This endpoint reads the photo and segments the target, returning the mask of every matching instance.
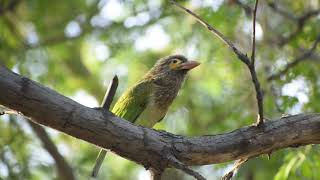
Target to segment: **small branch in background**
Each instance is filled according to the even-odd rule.
[[[14,11],[15,9],[22,0],[13,0],[9,1],[8,5],[4,6],[4,5],[0,3],[0,16],[7,12],[8,11]]]
[[[240,159],[236,161],[235,161],[233,169],[227,173],[222,177],[222,180],[231,180],[235,173],[241,166],[242,165],[246,162],[247,162],[249,158],[243,158],[245,159]]]
[[[225,43],[237,56],[239,60],[246,64],[250,72],[251,77],[255,88],[257,101],[258,109],[258,118],[257,125],[262,125],[264,116],[263,115],[263,96],[259,81],[255,70],[255,29],[256,13],[258,4],[258,0],[257,0],[255,4],[253,24],[254,29],[253,38],[253,44],[251,60],[248,57],[248,56],[243,53],[230,41],[220,32],[196,14],[190,10],[184,7],[173,0],[170,0],[171,3],[185,12],[190,15],[194,17],[198,22],[204,26],[212,33]]]
[[[59,175],[59,179],[66,180],[74,180],[76,179],[73,173],[73,169],[72,169],[64,158],[59,152],[57,148],[48,135],[43,127],[29,120],[25,120],[30,126],[36,134],[37,136],[41,141],[43,146],[46,150],[51,156],[54,160],[56,164],[57,170]],[[19,112],[11,110],[6,110],[8,111],[1,112],[0,115],[8,114],[9,115],[21,115]]]
[[[295,21],[297,20],[297,17],[293,14],[292,13],[285,10],[281,8],[279,8],[277,4],[273,2],[269,1],[268,3],[267,1],[268,6],[274,11],[278,13],[282,16],[290,20]]]
[[[59,176],[59,179],[66,180],[74,180],[76,179],[73,173],[73,170],[64,158],[59,152],[57,148],[50,138],[49,136],[43,127],[29,120],[26,120],[27,122],[36,134],[41,141],[43,146],[48,152],[54,160],[55,161]]]
[[[320,36],[319,34],[316,40],[313,44],[311,48],[302,54],[286,65],[283,69],[278,72],[271,75],[267,78],[268,81],[272,81],[273,80],[278,79],[284,75],[292,68],[299,64],[301,62],[306,60],[313,55],[314,51],[315,51],[317,46],[320,41]]]
[[[256,0],[255,5],[253,11],[252,30],[253,28],[252,37],[252,48],[251,63],[254,67],[255,64],[255,52],[256,46],[255,42],[256,38],[255,39],[256,31],[256,15],[258,4],[258,0]]]
[[[280,37],[280,41],[277,42],[278,45],[281,46],[285,45],[299,35],[302,31],[307,21],[313,17],[318,16],[316,15],[320,14],[320,9],[312,10],[306,12],[299,16],[295,15],[294,14],[283,9],[278,7],[274,2],[267,2],[268,6],[274,11],[278,13],[284,17],[296,23],[296,30],[292,32],[288,35],[284,37]]]
[[[252,12],[253,16],[252,25],[253,32],[252,30],[252,47],[251,60],[250,65],[248,65],[249,70],[252,78],[252,81],[254,85],[256,93],[257,104],[258,108],[258,116],[256,125],[258,126],[262,126],[264,122],[263,105],[263,94],[260,85],[260,83],[257,77],[255,69],[255,61],[256,41],[256,17],[259,0],[256,0],[254,8]],[[236,161],[235,162],[233,169],[225,175],[224,175],[222,179],[225,180],[231,180],[231,179],[236,171],[240,168],[243,163],[247,162],[249,158],[243,158]]]
[[[101,107],[106,110],[109,110],[111,104],[115,95],[119,82],[118,77],[115,75],[112,80],[109,84],[108,88],[103,99],[102,104],[101,102]],[[104,159],[107,153],[107,151],[103,149],[101,149],[98,155],[93,169],[90,176],[96,178],[97,176]]]
[[[210,24],[205,21],[200,17],[196,14],[190,10],[184,7],[173,0],[170,0],[171,3],[177,7],[184,11],[188,14],[194,17],[198,22],[204,26],[212,33],[216,36],[222,41],[236,54],[239,59],[240,60],[247,65],[251,64],[250,63],[250,61],[248,57],[235,47],[235,45],[230,41],[220,32],[216,29],[211,26]]]
[[[234,3],[239,6],[243,9],[246,15],[246,16],[251,17],[252,13],[252,8],[248,5],[245,3],[244,3],[240,0],[230,0],[231,3]]]
[[[253,29],[252,38],[252,47],[251,62],[249,66],[248,67],[250,71],[252,79],[252,81],[254,85],[256,93],[257,104],[258,108],[258,112],[257,125],[260,126],[262,125],[264,121],[263,106],[263,94],[261,88],[260,83],[257,77],[255,69],[255,61],[256,37],[256,16],[258,5],[259,0],[255,0],[255,5],[253,11],[253,20],[252,25]]]

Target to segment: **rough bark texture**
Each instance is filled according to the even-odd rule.
[[[304,114],[296,115],[265,122],[263,126],[258,128],[253,126],[241,128],[231,132],[223,134],[194,137],[187,137],[137,126],[129,122],[115,116],[108,111],[98,108],[89,108],[79,104],[68,98],[63,96],[52,90],[26,78],[16,74],[4,67],[0,65],[0,104],[17,111],[30,118],[35,122],[55,129],[103,148],[109,149],[121,156],[143,165],[147,168],[163,169],[169,165],[168,157],[174,157],[178,160],[187,165],[201,165],[225,162],[246,157],[250,157],[271,152],[281,148],[292,147],[309,144],[316,144],[320,143],[320,114]]]

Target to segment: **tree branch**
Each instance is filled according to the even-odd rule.
[[[111,104],[115,95],[118,85],[119,81],[117,76],[115,75],[112,80],[109,84],[109,86],[102,101],[101,106],[104,110],[109,110]],[[93,169],[91,175],[93,177],[97,177],[99,170],[107,153],[107,150],[101,149],[98,155]]]
[[[13,0],[9,1],[9,2],[7,6],[2,6],[4,5],[0,4],[0,16],[7,12],[8,11],[14,11],[15,9],[19,4],[22,0]]]
[[[186,173],[194,177],[195,179],[200,180],[207,180],[204,177],[190,168],[188,167],[177,159],[176,158],[174,155],[170,154],[168,154],[167,157],[168,161],[169,159],[169,164],[170,164],[174,167],[181,170]]]
[[[259,81],[258,80],[255,69],[255,59],[256,39],[256,17],[259,0],[256,0],[254,8],[252,12],[253,16],[252,21],[252,30],[253,28],[252,35],[252,45],[251,62],[249,66],[248,66],[252,79],[255,89],[257,102],[258,110],[257,126],[262,126],[264,122],[263,107],[263,96]],[[249,157],[247,157],[236,161],[234,165],[234,168],[221,179],[227,180],[231,179],[236,171],[239,169],[244,162],[248,161]]]
[[[222,41],[236,54],[239,59],[239,60],[248,65],[250,64],[250,61],[248,57],[244,54],[229,40],[219,31],[213,27],[196,14],[190,10],[182,6],[173,0],[169,0],[171,3],[192,16],[201,24],[204,26],[212,33],[216,36]]]
[[[53,142],[51,140],[49,136],[43,127],[31,121],[27,120],[27,121],[33,130],[41,141],[44,147],[52,157],[56,163],[56,165],[60,179],[65,180],[75,180],[74,174],[72,169],[64,158],[59,152],[57,148]]]
[[[49,153],[56,163],[56,166],[60,179],[67,180],[75,180],[74,174],[72,169],[64,158],[59,152],[57,148],[50,138],[49,136],[43,127],[31,121],[27,120],[26,119],[27,122],[40,140],[41,141],[44,148]],[[21,115],[18,111],[9,110],[7,111],[0,112],[0,116],[5,114],[10,115]]]
[[[237,56],[239,60],[246,64],[246,65],[249,70],[256,93],[257,104],[258,108],[258,112],[257,125],[260,126],[263,124],[264,115],[263,114],[263,95],[257,75],[255,69],[255,29],[256,13],[258,4],[258,0],[256,1],[254,10],[253,23],[253,28],[254,28],[252,41],[253,41],[251,61],[250,60],[247,55],[244,54],[236,48],[236,46],[230,41],[220,32],[209,24],[196,14],[190,10],[182,6],[173,0],[170,0],[171,3],[179,8],[188,14],[189,14],[195,18],[198,22],[204,26],[212,33],[225,43]]]
[[[297,17],[293,14],[291,12],[287,12],[287,11],[283,9],[278,7],[276,3],[270,1],[266,3],[268,4],[268,6],[274,11],[278,13],[282,16],[290,20],[295,21],[297,20]]]
[[[256,41],[255,37],[256,31],[255,33],[256,25],[256,16],[258,4],[258,0],[256,0],[255,3],[255,5],[253,11],[253,20],[252,25],[253,29],[252,38],[252,48],[251,63],[248,67],[250,71],[252,79],[252,81],[254,85],[256,93],[257,104],[258,108],[258,112],[257,125],[260,126],[262,125],[264,121],[263,106],[263,94],[261,88],[260,83],[257,77],[255,69],[255,52],[256,46],[255,41]]]
[[[258,0],[256,0],[255,3],[255,5],[253,11],[252,30],[253,28],[252,35],[252,50],[251,59],[251,63],[254,67],[255,63],[255,51],[256,47],[255,43],[256,37],[255,39],[256,29],[256,16],[258,4]]]
[[[222,180],[231,180],[235,172],[239,170],[238,169],[242,166],[241,165],[248,161],[249,158],[244,158],[246,159],[240,159],[236,161],[235,161],[233,169],[226,174],[222,177]]]
[[[3,66],[0,66],[0,104],[14,110],[19,112],[25,116],[30,118],[35,122],[58,130],[64,133],[112,151],[119,155],[144,166],[157,169],[165,168],[171,166],[180,169],[177,164],[170,163],[169,156],[163,156],[164,152],[171,155],[187,166],[220,163],[243,158],[252,157],[278,150],[284,148],[310,144],[320,144],[320,114],[303,114],[276,119],[273,121],[266,121],[263,128],[257,128],[252,126],[239,129],[228,133],[208,136],[187,137],[173,134],[167,132],[155,130],[135,125],[118,117],[103,109],[89,108],[79,104],[72,100],[59,94],[56,92],[33,81],[12,72]]]
[[[289,70],[297,65],[301,62],[305,61],[306,60],[313,55],[314,51],[316,50],[317,46],[320,41],[320,33],[310,49],[305,52],[299,56],[297,57],[286,65],[283,69],[278,72],[271,75],[267,78],[268,81],[272,81],[273,80],[278,79],[288,72]]]
[[[312,10],[306,12],[299,16],[295,15],[292,13],[280,8],[273,2],[269,2],[267,3],[270,8],[284,17],[296,23],[296,30],[292,32],[288,35],[279,39],[281,39],[278,43],[279,46],[282,46],[288,43],[289,42],[301,33],[306,23],[309,19],[318,15],[319,13],[320,15],[320,9]]]
[[[248,5],[240,0],[232,0],[230,1],[241,7],[244,11],[247,16],[251,16],[252,14],[252,8]]]

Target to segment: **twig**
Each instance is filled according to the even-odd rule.
[[[299,17],[297,17],[296,26],[296,30],[288,35],[289,36],[283,37],[282,37],[279,43],[280,46],[282,46],[286,44],[292,40],[302,32],[305,25],[308,20],[313,17],[319,14],[320,14],[320,9],[316,10],[315,10],[307,12],[301,16]]]
[[[236,161],[235,161],[233,169],[227,173],[222,177],[222,180],[231,180],[236,171],[241,167],[241,165],[248,161],[249,158],[243,158],[245,159],[240,159]]]
[[[109,109],[112,102],[118,86],[118,81],[119,83],[118,77],[115,75],[112,80],[109,84],[108,88],[103,99],[102,104],[101,102],[101,107],[106,110],[108,110]],[[99,170],[105,157],[107,153],[107,150],[101,149],[97,157],[95,165],[91,173],[92,178],[93,177],[97,177]]]
[[[252,10],[250,6],[246,4],[239,0],[233,0],[234,3],[238,5],[242,8],[244,9],[242,10],[244,10],[246,15],[248,16],[252,16],[251,15]]]
[[[225,43],[237,56],[239,60],[246,64],[250,72],[253,84],[254,84],[255,89],[258,108],[258,118],[257,125],[259,126],[263,124],[263,96],[259,81],[255,70],[254,61],[256,60],[249,59],[247,55],[244,54],[236,48],[236,46],[230,41],[220,32],[209,24],[196,14],[190,10],[184,7],[173,0],[169,0],[172,4],[176,6],[188,14],[194,17],[198,22],[204,26],[212,33]],[[258,4],[258,0],[257,0],[255,5],[254,16],[254,25],[255,27],[256,11]],[[253,56],[250,58],[254,58],[255,50],[255,43],[253,43]],[[253,41],[255,41],[255,33],[254,31],[254,36]]]
[[[14,11],[17,6],[22,1],[20,0],[13,0],[8,2],[10,3],[6,6],[4,6],[0,5],[0,16],[2,15],[7,11]]]
[[[273,2],[269,2],[267,3],[270,8],[284,17],[296,23],[296,30],[291,33],[285,37],[281,37],[279,42],[277,42],[279,46],[282,46],[288,43],[289,42],[302,32],[303,29],[306,23],[309,19],[318,15],[319,13],[320,15],[320,9],[313,10],[306,12],[299,16],[295,15],[292,13],[280,8]]]
[[[118,86],[118,81],[119,83],[118,77],[115,75],[112,80],[109,84],[108,88],[105,95],[101,105],[103,106],[101,107],[107,110],[109,109],[114,97]]]
[[[200,180],[207,180],[204,177],[195,171],[188,167],[184,164],[181,162],[171,154],[168,154],[166,158],[172,166],[183,171],[184,172],[194,177],[195,179]]]
[[[41,141],[44,147],[55,161],[57,169],[60,179],[67,180],[73,180],[75,179],[72,168],[67,162],[57,149],[57,148],[48,135],[43,127],[29,120],[26,120],[27,122],[31,127]],[[13,110],[9,110],[1,112],[0,111],[0,115],[8,114],[9,115],[21,115],[21,113]]]
[[[255,44],[256,38],[255,39],[256,29],[256,16],[258,5],[259,0],[256,0],[255,5],[253,11],[253,20],[252,25],[253,29],[252,38],[252,46],[251,63],[248,67],[250,71],[253,83],[255,88],[256,94],[257,103],[258,109],[258,113],[257,124],[258,126],[262,125],[264,120],[263,107],[263,96],[262,91],[260,86],[260,82],[258,80],[255,69],[255,56],[256,42]]]
[[[150,170],[151,180],[161,180],[162,175],[163,171],[164,170],[159,170],[152,168],[151,169],[150,167],[149,172]]]
[[[253,19],[252,26],[253,30],[252,35],[252,52],[251,59],[251,63],[254,67],[255,61],[255,51],[256,47],[255,43],[256,37],[255,39],[256,31],[256,15],[258,4],[258,0],[256,0],[255,5],[253,11]]]
[[[313,44],[311,48],[296,58],[285,66],[283,70],[281,70],[278,72],[271,75],[266,79],[269,81],[271,81],[279,78],[288,72],[289,70],[290,69],[297,65],[301,62],[308,59],[313,54],[316,49],[317,46],[320,41],[320,35],[319,35],[316,40]]]
[[[256,39],[256,16],[259,0],[256,0],[253,11],[252,30],[253,28],[252,35],[252,47],[251,60],[250,65],[247,66],[249,69],[255,89],[258,108],[258,113],[257,124],[255,125],[259,126],[263,125],[264,120],[263,109],[263,96],[259,81],[258,80],[255,69],[255,59]],[[221,179],[226,180],[230,180],[233,176],[235,172],[239,169],[242,164],[246,162],[250,158],[245,158],[243,159],[237,160],[234,165],[234,168]]]
[[[267,3],[270,8],[284,17],[290,20],[295,21],[299,23],[299,21],[304,21],[304,22],[308,20],[308,19],[313,17],[319,14],[320,13],[320,9],[319,9],[308,11],[299,16],[296,15],[292,13],[280,8],[273,2],[269,2]]]
[[[295,21],[297,20],[297,17],[293,14],[291,12],[287,12],[287,11],[283,9],[278,7],[277,4],[276,4],[273,2],[269,2],[267,3],[270,8],[274,11],[278,13],[284,17],[290,20]]]
[[[37,136],[41,141],[44,148],[51,156],[54,160],[56,165],[59,176],[59,179],[66,180],[74,180],[76,179],[74,175],[72,167],[71,167],[65,159],[60,153],[55,145],[52,141],[47,133],[43,127],[29,120],[26,120]]]
[[[235,45],[230,41],[220,32],[216,29],[211,26],[210,24],[205,21],[200,17],[196,14],[190,10],[182,6],[173,0],[169,0],[172,4],[176,6],[192,16],[201,24],[206,27],[209,31],[215,35],[227,45],[237,56],[242,62],[248,65],[250,64],[250,61],[248,57],[235,47]]]

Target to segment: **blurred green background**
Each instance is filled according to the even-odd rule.
[[[254,123],[256,118],[256,99],[250,76],[246,68],[225,45],[192,18],[166,1],[156,0],[54,0],[0,0],[0,61],[15,72],[39,82],[80,103],[90,107],[97,107],[102,99],[107,85],[116,73],[121,80],[115,99],[129,86],[139,79],[154,63],[158,58],[177,53],[202,62],[201,66],[191,71],[165,119],[154,128],[188,136],[224,133]],[[291,62],[308,51],[313,45],[320,32],[320,0],[280,0],[280,1],[260,1],[257,17],[256,69],[265,95],[265,116],[270,119],[286,114],[320,112],[320,78],[319,74],[320,64],[320,56],[319,47],[314,48],[312,52],[295,64],[279,77],[268,81],[269,76],[282,70]],[[56,170],[56,163],[23,117],[3,115],[0,119],[0,179],[61,179]],[[273,153],[270,160],[265,155],[251,160],[242,167],[234,179],[242,180],[258,179],[262,180],[303,179],[308,180],[320,178],[320,145],[309,146],[280,150]],[[250,7],[254,6],[254,0],[191,0],[178,2],[193,10],[233,41],[244,53],[251,54],[251,22]],[[81,140],[70,137],[46,127],[47,132],[59,151],[71,166],[76,179],[87,179],[93,166],[98,152],[98,148]],[[99,175],[99,179],[121,180],[148,180],[148,173],[144,168],[115,155],[109,155],[105,161]],[[218,179],[226,172],[232,168],[232,162],[222,164],[193,167],[209,179]],[[173,169],[167,171],[163,179],[193,179]],[[311,15],[302,19],[307,12],[315,12]]]

